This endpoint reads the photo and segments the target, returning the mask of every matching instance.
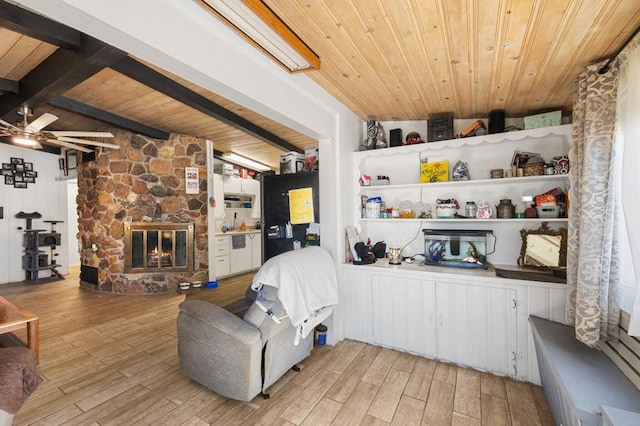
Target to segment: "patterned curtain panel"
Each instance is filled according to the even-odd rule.
[[[601,63],[588,67],[586,72],[580,75],[575,87],[573,118],[573,141],[569,156],[571,168],[570,173],[567,273],[568,295],[565,320],[575,325],[577,339],[590,346],[595,346],[599,340],[617,340],[620,311],[620,288],[618,264],[618,249],[615,201],[616,185],[612,165],[615,161],[614,136],[618,71],[615,67],[603,75],[596,73]]]

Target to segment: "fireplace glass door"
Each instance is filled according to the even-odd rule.
[[[133,273],[140,272],[157,272],[192,271],[193,259],[193,224],[155,223],[126,223],[125,228],[125,272]]]

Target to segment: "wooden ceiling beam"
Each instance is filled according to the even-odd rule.
[[[303,150],[272,133],[260,127],[240,116],[180,84],[130,57],[126,57],[110,67],[114,70],[178,101],[205,114],[257,138],[268,144],[284,151],[292,151],[302,153]]]
[[[9,93],[0,97],[0,116],[8,122],[17,119],[16,109],[21,106],[26,106],[33,109],[50,101],[63,94],[68,90],[94,75],[101,70],[126,57],[126,53],[86,35],[82,35],[81,47],[77,50],[73,51],[62,49],[57,50],[24,77],[20,82],[20,90],[18,94]]]
[[[47,103],[52,106],[83,115],[87,117],[101,121],[108,124],[116,126],[129,131],[151,137],[157,139],[168,140],[171,133],[129,119],[94,107],[63,96],[59,96]]]
[[[0,92],[4,92],[17,93],[19,92],[19,82],[17,81],[4,78],[0,78]]]
[[[67,49],[78,49],[81,45],[81,32],[67,26],[51,20],[47,18],[3,1],[0,1],[0,26],[21,34],[28,36],[47,43]]]

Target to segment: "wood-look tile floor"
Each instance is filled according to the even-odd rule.
[[[0,286],[0,294],[40,317],[41,355],[39,370],[45,380],[16,415],[14,425],[146,425],[231,425],[236,424],[305,425],[412,424],[445,425],[552,425],[553,421],[541,387],[358,342],[346,340],[337,345],[315,348],[299,373],[289,372],[269,389],[272,398],[264,401],[260,396],[247,404],[222,397],[181,375],[177,353],[176,320],[179,303],[185,299],[185,295],[121,296],[89,292],[78,287],[78,271],[74,269],[64,281],[35,285],[15,283]],[[251,276],[221,280],[220,287],[214,290],[201,289],[202,295],[223,306],[242,295]]]

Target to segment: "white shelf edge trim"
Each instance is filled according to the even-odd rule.
[[[389,219],[385,218],[381,219],[373,219],[361,218],[360,221],[365,222],[386,222],[395,224],[402,223],[431,222],[469,223],[472,222],[486,223],[497,222],[567,222],[569,218],[512,218],[508,219],[502,218],[480,219],[460,219],[414,218],[409,218]]]
[[[383,155],[402,154],[450,148],[460,148],[466,146],[472,146],[487,143],[506,143],[521,140],[527,138],[543,138],[552,135],[567,136],[572,134],[572,124],[567,124],[563,125],[525,130],[492,134],[434,142],[426,142],[421,144],[405,145],[398,147],[389,147],[385,148],[354,152],[354,160],[360,160],[367,157]]]
[[[419,188],[423,189],[430,188],[450,186],[480,185],[519,184],[526,182],[533,182],[549,180],[561,180],[568,181],[570,175],[566,174],[560,175],[545,175],[509,178],[493,179],[482,179],[458,181],[450,181],[426,183],[399,184],[397,185],[392,184],[386,185],[360,186],[361,192],[374,192],[388,189],[390,190]]]

